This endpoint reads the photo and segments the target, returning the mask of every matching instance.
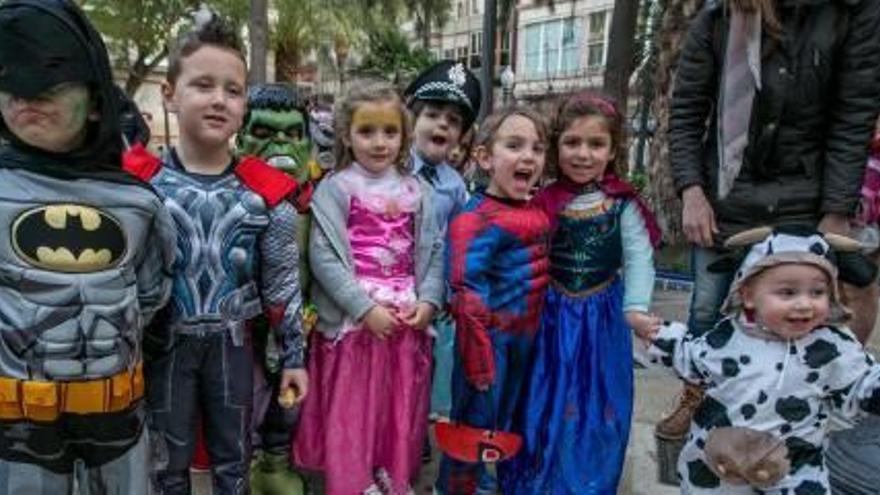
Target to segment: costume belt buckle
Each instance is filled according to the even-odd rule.
[[[133,390],[132,375],[129,371],[112,376],[109,380],[110,384],[109,408],[109,412],[115,412],[125,410],[132,402],[132,394]]]
[[[145,385],[143,371],[143,363],[139,361],[136,365],[134,370],[130,377],[131,379],[131,384],[132,394],[131,402],[137,401],[143,397],[145,393]]]
[[[53,421],[57,419],[60,413],[59,386],[55,382],[35,381],[23,381],[21,384],[21,390],[22,398],[21,403],[23,415],[25,418],[36,421]]]
[[[97,379],[97,380],[74,382],[67,382],[65,385],[65,392],[64,411],[69,413],[80,414],[90,414],[106,412],[109,398],[110,379]]]
[[[23,415],[22,408],[21,397],[19,391],[19,380],[8,378],[0,377],[0,419],[12,420],[21,419]]]

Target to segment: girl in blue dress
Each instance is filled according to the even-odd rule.
[[[573,96],[561,105],[553,123],[548,159],[557,161],[558,180],[539,193],[534,200],[551,218],[550,272],[551,276],[527,390],[519,411],[518,427],[525,440],[515,468],[503,471],[504,493],[541,494],[616,494],[629,434],[633,400],[633,368],[631,328],[640,333],[649,331],[660,322],[647,313],[654,281],[653,250],[660,238],[655,220],[632,186],[618,177],[626,164],[623,117],[612,102],[595,94],[584,93]]]

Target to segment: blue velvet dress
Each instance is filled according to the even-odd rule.
[[[607,198],[599,192],[585,208],[564,208],[557,217],[557,227],[551,240],[550,261],[551,284],[548,290],[540,330],[536,338],[532,369],[516,423],[524,438],[524,447],[512,465],[500,475],[504,493],[533,494],[616,494],[629,435],[633,401],[633,368],[631,331],[624,318],[622,281],[619,275],[623,260],[621,215],[628,202]]]

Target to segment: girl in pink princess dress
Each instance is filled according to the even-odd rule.
[[[430,212],[430,196],[407,170],[403,150],[409,150],[407,116],[401,101],[390,84],[370,81],[355,85],[336,110],[337,171],[321,183],[313,196],[309,259],[314,279],[311,296],[319,317],[309,347],[308,367],[313,384],[304,404],[293,448],[293,461],[303,469],[323,472],[328,494],[408,494],[420,464],[420,453],[427,431],[431,369],[432,332],[428,324],[443,299],[442,238]]]

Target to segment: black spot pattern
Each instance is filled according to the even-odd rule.
[[[789,424],[783,424],[780,429],[781,433],[784,435],[790,433],[792,429],[792,426]]]
[[[740,356],[739,360],[742,365],[746,365],[750,364],[751,360],[750,356],[746,355],[741,355],[743,356]]]
[[[852,385],[840,389],[831,391],[828,396],[834,407],[839,408],[843,407],[844,402],[846,397],[849,393]]]
[[[756,407],[751,404],[747,404],[741,407],[741,412],[743,416],[745,420],[750,420],[756,413]]]
[[[653,341],[653,345],[662,351],[667,354],[671,354],[674,352],[675,344],[675,339],[665,339],[659,338]]]
[[[796,487],[794,489],[794,495],[825,495],[827,492],[823,485],[815,481],[807,480],[801,483]]]
[[[775,368],[777,371],[781,371],[783,368],[783,363],[779,362],[777,364],[776,362]]]
[[[740,370],[737,361],[731,358],[724,358],[722,361],[722,372],[724,376],[729,377],[735,377],[739,374]]]
[[[725,346],[730,340],[734,333],[734,329],[731,322],[729,320],[725,320],[718,325],[706,335],[706,341],[709,346],[714,349],[719,349]]]
[[[819,372],[813,371],[806,376],[805,381],[808,383],[814,383],[818,380],[819,376]]]
[[[660,359],[663,365],[667,367],[673,367],[673,357],[675,345],[675,340],[671,339],[657,339],[653,342],[653,346],[664,352]]]
[[[821,243],[817,242],[810,246],[810,251],[815,254],[820,256],[824,256],[825,252],[825,248],[824,247]]]
[[[709,430],[715,427],[722,427],[731,426],[732,424],[729,418],[727,408],[711,396],[707,395],[704,399],[694,415],[694,421],[697,425],[705,430]]]
[[[702,460],[698,459],[687,463],[688,479],[692,485],[701,488],[717,488],[720,484],[720,480]]]
[[[811,368],[816,369],[826,365],[838,357],[840,353],[836,345],[823,339],[819,339],[809,345],[805,349],[804,359],[807,365]]]
[[[875,414],[880,415],[880,388],[875,388],[872,393],[870,397],[863,399],[860,404],[861,407],[864,411]]]
[[[854,338],[849,334],[840,330],[837,326],[830,326],[830,324],[827,328],[838,337],[842,340],[846,342],[854,342]]]
[[[786,439],[785,443],[788,450],[788,457],[791,463],[790,473],[795,473],[805,466],[811,466],[818,467],[822,466],[822,454],[821,449],[810,443],[798,437],[793,436]]]
[[[784,420],[791,422],[797,422],[802,420],[809,416],[810,412],[810,405],[806,400],[793,396],[779,399],[775,405],[775,410]]]
[[[766,402],[768,400],[768,396],[763,390],[759,392],[759,395],[757,401],[758,404],[762,404]]]

